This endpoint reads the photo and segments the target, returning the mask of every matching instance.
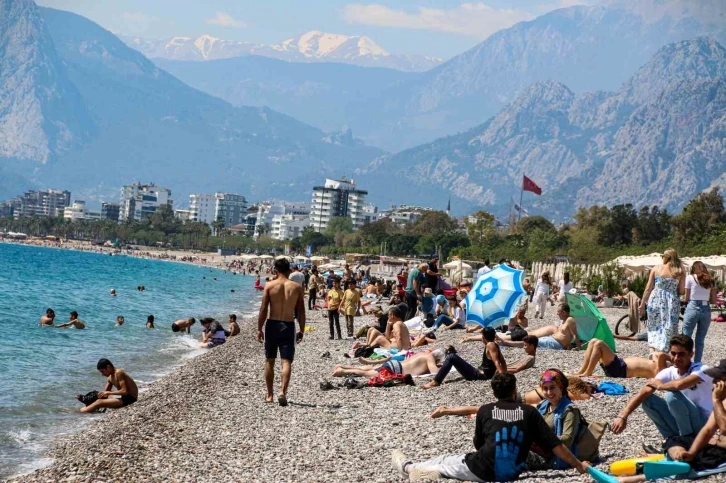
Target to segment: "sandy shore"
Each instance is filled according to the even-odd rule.
[[[221,346],[188,362],[168,376],[156,381],[135,405],[98,417],[89,429],[56,444],[49,455],[56,459],[51,466],[19,479],[27,482],[71,481],[401,481],[389,462],[392,449],[400,449],[416,460],[441,454],[472,451],[473,420],[457,417],[430,420],[429,413],[439,405],[480,404],[493,401],[489,382],[456,381],[426,392],[414,387],[319,390],[319,379],[328,378],[333,364],[349,361],[343,357],[351,342],[328,339],[328,327],[321,311],[310,315],[312,329],[297,350],[289,396],[292,405],[285,407],[264,403],[263,360],[262,346],[255,340],[256,321],[244,320],[241,335]],[[659,443],[659,436],[641,409],[632,414],[627,430],[617,437],[608,432],[601,443],[602,469],[615,460],[638,456],[642,443]],[[540,371],[550,366],[573,372],[580,366],[582,352],[540,350],[535,368],[518,375],[519,389],[534,388]],[[629,397],[611,397],[579,403],[587,420],[611,420],[624,405]],[[704,361],[713,364],[722,356],[726,340],[726,324],[713,323],[709,333]],[[459,344],[461,331],[443,332],[437,346],[454,343],[465,358],[478,365],[482,356],[480,343]],[[521,481],[590,481],[572,470],[524,474]],[[647,351],[645,343],[618,342],[620,355],[644,355]],[[621,309],[604,309],[604,313],[612,326],[625,311]],[[618,380],[635,393],[645,380]],[[554,308],[549,307],[546,319],[530,325],[534,327],[554,322]],[[520,357],[521,349],[503,349],[507,361]],[[356,327],[372,319],[360,317]],[[723,481],[716,476],[706,481]],[[331,358],[320,357],[330,351]]]

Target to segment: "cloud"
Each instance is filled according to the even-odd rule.
[[[529,20],[533,18],[531,14],[521,10],[509,9],[495,9],[481,2],[474,3],[463,3],[454,8],[448,9],[440,9],[421,7],[415,12],[407,12],[403,10],[395,10],[379,4],[349,4],[343,7],[343,17],[347,23],[383,26],[410,29],[440,31],[454,33],[484,39],[497,31],[511,26],[521,21]]]
[[[229,28],[246,28],[246,23],[240,20],[235,19],[229,14],[225,12],[217,11],[215,17],[213,17],[205,20],[206,24],[213,25]]]

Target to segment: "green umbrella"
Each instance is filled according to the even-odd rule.
[[[566,293],[566,301],[570,308],[570,315],[575,319],[579,338],[583,343],[588,342],[592,339],[598,339],[604,341],[615,353],[616,349],[615,340],[611,330],[605,318],[594,305],[585,295]]]

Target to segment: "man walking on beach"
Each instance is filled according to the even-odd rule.
[[[303,286],[289,279],[290,271],[290,265],[288,260],[283,258],[275,261],[274,267],[278,275],[276,279],[265,284],[258,320],[257,340],[264,343],[266,360],[264,374],[267,392],[265,400],[269,403],[273,401],[274,364],[279,350],[282,367],[282,387],[277,399],[281,406],[287,406],[286,396],[289,384],[296,343],[301,343],[305,329],[305,312]],[[296,310],[300,329],[295,335],[295,327],[294,323]]]

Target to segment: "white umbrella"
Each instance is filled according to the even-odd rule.
[[[443,268],[449,270],[459,269],[460,268],[463,270],[472,270],[472,266],[464,262],[456,261],[456,260],[443,265],[442,269]]]
[[[257,258],[264,260],[270,260],[275,258],[269,255],[262,255]]]

